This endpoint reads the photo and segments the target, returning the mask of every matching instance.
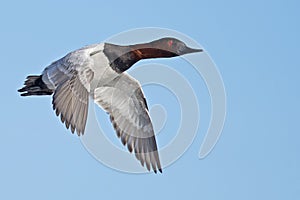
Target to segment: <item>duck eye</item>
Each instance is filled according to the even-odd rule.
[[[173,40],[169,40],[168,42],[168,46],[171,47],[173,44]]]

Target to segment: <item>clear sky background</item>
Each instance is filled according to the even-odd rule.
[[[300,199],[300,135],[299,127],[300,99],[299,60],[300,44],[299,9],[300,5],[298,1],[173,1],[104,1],[84,1],[80,3],[73,1],[7,1],[0,3],[0,17],[1,92],[0,187],[0,199],[166,199],[203,199],[207,200],[232,199]],[[66,130],[52,110],[51,98],[20,98],[16,91],[22,84],[27,74],[38,74],[51,62],[63,56],[68,52],[88,44],[100,42],[114,34],[130,29],[151,26],[169,28],[179,31],[191,37],[203,46],[216,63],[223,78],[227,95],[227,117],[222,136],[211,154],[203,160],[198,159],[199,148],[205,132],[205,126],[201,127],[193,144],[179,160],[164,170],[163,174],[143,174],[137,175],[124,173],[113,170],[99,163],[83,147],[79,138]],[[160,96],[145,87],[149,104],[160,103]],[[208,124],[209,118],[205,105],[209,106],[209,99],[203,97],[203,101],[200,106],[205,113],[201,116],[204,124]],[[174,68],[182,70],[180,58],[169,61]],[[103,117],[109,133],[114,134],[107,117]],[[172,134],[172,122],[169,121],[164,134]],[[192,71],[184,75],[193,77]]]

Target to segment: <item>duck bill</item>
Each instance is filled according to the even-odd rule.
[[[187,47],[184,52],[184,54],[195,53],[199,52],[203,52],[203,49],[196,49]]]

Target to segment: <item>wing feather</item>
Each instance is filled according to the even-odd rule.
[[[88,113],[88,104],[90,88],[90,83],[95,75],[87,63],[77,61],[71,57],[67,56],[61,60],[55,62],[49,67],[45,69],[44,74],[45,75],[44,79],[48,82],[52,84],[55,89],[52,102],[56,115],[61,117],[62,124],[63,122],[68,130],[70,127],[72,134],[76,131],[78,135],[84,134],[85,127]]]
[[[141,88],[138,82],[126,73],[122,73],[121,75],[108,84],[100,87],[96,88],[94,95],[95,102],[110,114],[110,119],[115,130],[123,145],[126,145],[129,152],[134,152],[136,157],[140,162],[143,167],[145,165],[150,172],[151,168],[156,173],[158,169],[161,173],[162,172],[155,136],[148,110],[146,101]]]

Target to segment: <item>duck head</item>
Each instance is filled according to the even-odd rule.
[[[108,59],[112,69],[119,73],[126,71],[128,69],[134,64],[140,60],[146,59],[157,58],[167,58],[179,56],[192,53],[201,52],[204,50],[200,49],[196,49],[188,47],[184,42],[175,38],[170,37],[166,37],[146,43],[143,43],[123,46],[109,43],[105,43],[104,49],[104,53]]]
[[[201,52],[204,50],[200,49],[196,49],[188,47],[184,42],[178,39],[170,37],[166,37],[168,38],[162,38],[158,40],[153,41],[147,44],[158,51],[161,50],[166,52],[162,53],[166,55],[166,57],[172,57],[179,56],[192,53]]]

